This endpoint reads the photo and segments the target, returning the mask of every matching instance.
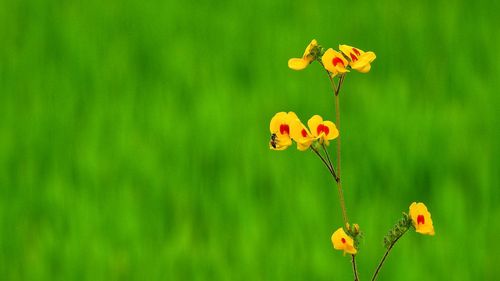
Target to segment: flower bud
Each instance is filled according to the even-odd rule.
[[[355,234],[359,234],[360,230],[359,229],[359,225],[357,224],[353,224],[354,232]]]

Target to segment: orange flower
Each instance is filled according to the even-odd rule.
[[[352,238],[346,234],[343,228],[339,228],[332,234],[331,239],[334,249],[339,250],[343,250],[344,252],[345,253],[354,254],[358,253],[354,246],[354,242]]]
[[[362,73],[368,73],[371,68],[370,64],[376,57],[375,53],[371,52],[365,52],[357,48],[346,45],[340,45],[339,48],[345,56],[347,56],[350,60],[349,64],[351,68],[356,70]]]
[[[322,59],[323,66],[328,70],[328,71],[332,73],[333,77],[339,73],[344,73],[349,71],[345,68],[348,66],[348,62],[341,53],[340,53],[336,51],[331,48],[330,48],[323,54]]]
[[[300,151],[304,151],[308,149],[311,145],[315,138],[299,119],[297,119],[291,123],[291,136],[293,140],[297,143],[297,147]]]
[[[339,133],[334,123],[330,121],[323,121],[322,117],[318,115],[315,115],[308,120],[308,125],[310,130],[312,134],[315,138],[319,139],[320,143],[324,142],[327,145],[329,145],[329,141],[338,137]]]
[[[293,58],[289,59],[288,63],[288,67],[294,70],[301,70],[307,67],[311,62],[315,60],[315,55],[312,54],[312,50],[318,47],[317,41],[314,38],[309,45],[306,48],[302,58]]]
[[[275,114],[270,123],[270,130],[271,134],[270,147],[273,150],[283,150],[289,147],[292,143],[290,135],[290,126],[292,122],[298,119],[298,118],[294,112],[280,112]]]
[[[430,212],[428,211],[426,206],[422,203],[413,202],[409,209],[411,218],[414,226],[417,232],[422,234],[433,235],[435,234]]]

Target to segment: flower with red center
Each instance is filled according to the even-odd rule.
[[[357,48],[346,45],[340,45],[339,48],[345,56],[349,58],[350,60],[349,64],[351,68],[356,70],[362,73],[368,73],[371,67],[370,63],[376,58],[375,53],[371,52],[365,52]]]
[[[312,54],[312,51],[318,47],[317,41],[314,38],[306,48],[302,58],[293,58],[289,59],[288,63],[288,67],[294,70],[301,70],[307,67],[310,63],[316,59],[314,54]]]
[[[352,254],[356,254],[357,252],[356,248],[354,246],[354,242],[352,238],[346,234],[343,228],[339,228],[332,234],[331,239],[334,249],[339,250],[343,250],[345,255],[345,253]]]
[[[409,209],[411,218],[414,226],[417,232],[422,234],[433,235],[435,234],[430,212],[428,211],[426,206],[422,203],[413,202]]]
[[[290,146],[292,142],[290,134],[291,124],[294,121],[298,119],[298,118],[294,112],[280,112],[275,114],[270,123],[270,130],[271,134],[270,148],[274,150],[283,150]]]
[[[322,62],[324,67],[330,72],[331,72],[333,76],[337,75],[339,73],[344,73],[349,71],[345,68],[348,66],[348,62],[341,53],[336,51],[331,48],[330,48],[323,54],[322,58]]]
[[[315,115],[308,120],[308,126],[314,138],[319,139],[320,143],[324,143],[329,146],[329,140],[332,140],[338,137],[339,133],[334,123],[330,121],[323,121],[322,117],[318,115]]]
[[[315,138],[299,119],[297,119],[291,123],[291,136],[293,140],[297,143],[297,148],[302,151],[304,151],[308,149],[311,145]]]

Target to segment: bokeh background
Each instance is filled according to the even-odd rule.
[[[269,120],[277,111],[295,111],[304,121],[314,114],[334,119],[331,91],[325,74],[316,63],[300,73],[287,69],[287,59],[300,56],[313,37],[326,47],[349,44],[378,54],[370,74],[349,73],[342,92],[343,179],[349,218],[360,225],[365,234],[358,257],[361,280],[368,280],[384,251],[382,237],[414,200],[425,202],[432,213],[437,236],[432,237],[409,233],[396,245],[380,275],[380,280],[493,280],[499,278],[500,232],[499,133],[499,2],[438,0],[410,1],[192,1],[86,1],[0,0],[0,275],[2,280],[351,280],[350,258],[331,248],[330,234],[342,224],[336,189],[325,168],[312,153],[301,153],[293,147],[280,153],[268,150]]]

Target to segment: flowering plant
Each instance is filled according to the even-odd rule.
[[[347,214],[344,198],[341,177],[341,143],[340,120],[340,107],[339,103],[340,91],[346,76],[352,69],[362,73],[370,72],[372,62],[376,59],[375,53],[370,51],[366,52],[358,48],[346,45],[339,45],[340,52],[328,47],[326,51],[316,40],[312,40],[301,58],[291,58],[288,62],[289,69],[298,70],[303,70],[316,60],[325,71],[329,79],[334,97],[335,113],[335,123],[324,119],[318,115],[313,115],[307,122],[307,128],[294,112],[278,112],[272,118],[270,124],[271,137],[269,143],[270,150],[285,150],[295,142],[298,150],[303,151],[311,150],[321,160],[332,176],[336,184],[343,220],[343,226],[338,228],[331,236],[333,248],[351,256],[354,279],[359,280],[356,264],[356,256],[359,250],[360,240],[362,233],[358,224],[350,224]],[[413,202],[409,208],[409,214],[403,213],[403,217],[388,233],[384,238],[384,243],[386,251],[375,270],[371,280],[375,280],[389,253],[396,243],[409,229],[413,229],[418,233],[429,235],[435,234],[431,215],[424,204]],[[331,140],[336,142],[336,166],[334,166],[328,149]]]

